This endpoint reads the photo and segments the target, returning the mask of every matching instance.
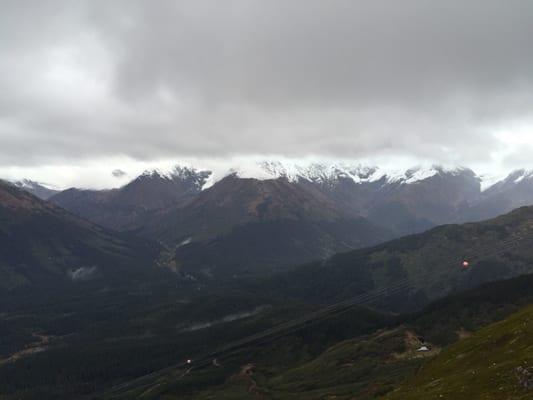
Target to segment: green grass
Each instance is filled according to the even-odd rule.
[[[533,391],[527,391],[519,385],[515,372],[517,367],[533,366],[533,305],[500,322],[488,326],[450,347],[422,368],[416,376],[409,380],[398,390],[386,397],[387,400],[417,400],[438,399],[469,400],[475,399],[498,400],[524,400],[533,398]]]
[[[191,400],[263,398],[276,400],[321,399],[373,399],[395,388],[407,377],[415,373],[425,359],[416,350],[419,344],[406,341],[409,330],[405,325],[394,329],[382,329],[370,335],[361,336],[339,342],[316,355],[295,337],[289,337],[260,349],[250,348],[224,362],[224,368],[212,367],[193,372],[177,383],[165,387],[164,381],[159,381],[152,392],[146,390],[145,397],[139,396],[139,392],[131,393],[123,398],[141,398],[152,399],[156,398],[155,393],[165,400],[183,399]],[[243,366],[250,363],[255,366],[255,373],[249,377],[239,374]]]

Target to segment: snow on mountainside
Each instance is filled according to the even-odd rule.
[[[483,193],[483,197],[496,198],[501,202],[506,201],[508,210],[522,206],[533,204],[533,171],[531,170],[520,169],[512,172],[505,178],[497,182],[488,188]]]
[[[438,166],[423,167],[419,166],[405,170],[380,168],[382,167],[359,164],[335,163],[302,163],[271,161],[262,161],[230,168],[226,173],[218,176],[220,178],[233,173],[241,178],[270,179],[285,178],[293,182],[301,180],[325,184],[332,184],[340,179],[349,179],[356,183],[378,182],[382,180],[384,184],[388,183],[409,184],[424,180],[439,174],[459,175],[470,170],[462,167],[456,168],[446,168]],[[214,174],[204,188],[211,186],[216,181],[215,176],[218,174]]]
[[[125,186],[127,186],[136,181],[146,181],[155,180],[164,182],[165,181],[187,183],[190,187],[190,189],[201,190],[205,185],[212,173],[211,171],[203,170],[197,170],[196,168],[177,165],[170,170],[156,169],[146,170],[138,177],[128,184]]]
[[[12,184],[19,188],[28,192],[44,200],[46,200],[55,194],[59,192],[59,191],[50,185],[43,183],[34,181],[27,179],[23,179],[21,180],[13,181]]]
[[[521,183],[525,183],[530,182],[533,178],[533,170],[520,169],[513,171],[506,177],[496,182],[486,190],[489,191],[499,191],[506,190],[515,186]]]
[[[139,177],[149,177],[153,178],[155,177],[170,180],[180,180],[184,181],[190,179],[196,181],[201,184],[203,180],[210,176],[211,171],[199,170],[193,167],[177,165],[171,169],[166,171],[162,169],[157,169],[145,170]]]
[[[112,229],[121,230],[135,229],[142,225],[151,217],[151,213],[189,200],[199,193],[210,174],[208,171],[199,171],[193,168],[183,167],[175,167],[167,171],[157,170],[147,170],[129,183],[117,189],[105,190],[81,190],[73,188],[64,191],[50,198],[50,201],[66,209],[75,214],[101,225]]]
[[[380,182],[384,184],[410,184],[422,181],[439,174],[445,174],[450,176],[459,175],[472,170],[462,167],[444,167],[436,165],[418,166],[406,169],[385,167],[360,163],[336,162],[310,162],[286,160],[246,160],[229,161],[219,164],[211,165],[206,168],[196,168],[192,166],[176,164],[162,168],[154,168],[146,170],[124,186],[139,180],[148,181],[152,180],[181,182],[186,182],[200,190],[207,189],[228,175],[235,175],[241,178],[251,178],[261,180],[284,178],[293,183],[302,180],[327,185],[333,185],[338,181],[347,179],[355,183],[367,183]],[[43,198],[47,198],[56,193],[56,189],[48,185],[26,179],[12,182],[17,186],[30,192],[40,190],[45,192]],[[533,176],[533,171],[517,170],[510,175],[505,180],[500,176],[489,176],[477,175],[482,191],[492,187],[496,184],[508,181],[510,176],[520,173],[529,177]],[[518,174],[515,182],[520,181]]]

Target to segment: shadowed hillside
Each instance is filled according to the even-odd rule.
[[[376,306],[401,311],[409,311],[423,306],[430,301],[456,291],[474,287],[489,281],[502,279],[533,272],[533,266],[530,261],[533,257],[533,207],[524,207],[503,216],[485,222],[441,226],[424,233],[401,238],[374,247],[336,255],[324,262],[308,264],[286,274],[274,278],[264,286],[289,296],[324,303],[350,298],[364,292],[375,291],[388,287],[393,288],[402,282],[407,287]],[[461,268],[462,260],[470,260],[470,268]]]
[[[13,290],[31,286],[39,288],[73,284],[87,282],[99,282],[103,285],[113,282],[118,283],[124,280],[137,279],[155,272],[155,262],[161,249],[158,245],[147,240],[131,238],[112,233],[94,224],[74,216],[54,205],[43,201],[32,195],[10,184],[0,181],[0,263],[0,290]]]

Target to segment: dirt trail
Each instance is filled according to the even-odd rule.
[[[248,387],[248,392],[256,398],[261,400],[265,400],[269,398],[263,393],[261,389],[258,385],[256,381],[253,377],[254,373],[255,373],[256,367],[253,363],[242,366],[240,372],[234,375],[232,379],[240,381],[247,382],[249,386]]]
[[[44,335],[33,333],[32,336],[38,340],[29,344],[23,349],[10,355],[9,357],[0,360],[0,365],[9,363],[17,361],[17,360],[31,355],[37,353],[44,351],[49,347],[50,343],[54,337],[52,336]]]

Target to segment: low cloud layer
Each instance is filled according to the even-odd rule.
[[[402,156],[464,165],[495,164],[511,168],[523,162],[532,149],[533,101],[532,2],[486,0],[431,2],[420,0],[395,1],[301,0],[231,0],[223,4],[215,1],[37,1],[3,1],[0,17],[0,119],[0,169],[89,164],[114,157],[124,157],[141,162],[184,158],[217,158],[272,154],[289,157],[366,158],[376,156]]]

